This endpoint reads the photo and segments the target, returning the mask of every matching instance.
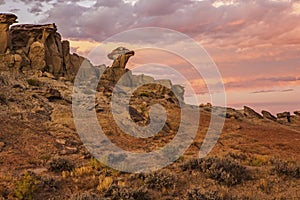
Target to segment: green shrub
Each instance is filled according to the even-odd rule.
[[[42,85],[42,84],[39,80],[35,79],[29,79],[28,78],[27,83],[32,86],[37,86],[37,87]]]
[[[19,199],[24,200],[29,200],[33,199],[33,195],[34,193],[37,189],[40,182],[34,175],[33,173],[27,172],[26,172],[16,184],[16,187],[14,192],[16,197]]]

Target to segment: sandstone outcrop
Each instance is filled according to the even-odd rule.
[[[70,45],[68,41],[61,41],[61,35],[57,32],[57,28],[55,24],[36,25],[26,24],[19,25],[11,26],[10,32],[12,39],[12,51],[22,56],[22,67],[20,70],[24,72],[40,71],[44,71],[48,72],[52,74],[57,78],[63,76],[70,80],[74,79],[75,76],[80,66],[85,59],[82,57],[75,54],[70,54]]]
[[[278,119],[269,112],[264,110],[262,112],[263,117],[270,120],[275,121]]]
[[[293,113],[297,116],[300,116],[300,111],[296,111]]]
[[[245,106],[244,107],[244,115],[249,118],[256,119],[263,119],[263,118],[259,113],[255,112],[252,108]]]
[[[10,25],[16,22],[17,18],[14,14],[0,14],[0,71],[12,71],[15,75],[17,71],[29,75],[34,75],[43,74],[40,72],[47,72],[52,74],[57,79],[63,77],[72,81],[76,75],[82,63],[86,59],[76,54],[70,54],[70,45],[68,41],[62,41],[61,35],[57,32],[57,28],[55,24],[45,24],[41,25],[27,24],[20,24],[10,27]]]
[[[5,54],[10,45],[10,41],[9,28],[10,25],[17,22],[16,20],[17,18],[18,17],[13,14],[0,14],[0,54]]]

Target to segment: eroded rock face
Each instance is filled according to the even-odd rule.
[[[249,118],[256,119],[263,119],[263,117],[252,109],[252,108],[245,106],[244,107],[244,115]]]
[[[57,28],[55,24],[36,25],[28,24],[23,24],[14,26],[10,29],[10,33],[12,37],[12,47],[13,51],[22,56],[22,71],[36,71],[34,70],[46,71],[52,74],[57,78],[63,76],[70,80],[73,80],[80,66],[85,59],[77,54],[70,55],[70,45],[68,41],[61,41],[61,35],[57,32]]]
[[[9,30],[9,26],[14,23],[16,23],[17,18],[18,17],[13,14],[1,14],[0,12],[0,54],[2,54],[6,53],[7,49],[10,45],[10,41]]]
[[[278,119],[269,112],[264,110],[262,112],[263,117],[270,120],[275,121]]]

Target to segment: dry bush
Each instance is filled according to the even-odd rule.
[[[224,157],[226,158],[222,158],[212,157],[211,158],[193,159],[182,165],[182,167],[183,171],[190,170],[198,170],[203,173],[210,178],[211,178],[217,181],[217,182],[227,184],[225,185],[230,186],[238,184],[250,178],[250,174],[248,170],[246,170],[246,168],[230,158]]]
[[[74,165],[69,161],[65,159],[61,158],[57,158],[59,159],[54,159],[50,161],[49,166],[49,171],[56,172],[70,171],[74,169]]]
[[[146,189],[143,188],[135,189],[125,187],[121,187],[116,185],[112,185],[109,190],[106,192],[105,197],[107,197],[112,200],[121,200],[119,199],[126,200],[149,200],[151,199]]]
[[[147,188],[157,190],[167,189],[174,188],[175,186],[176,180],[177,180],[175,176],[171,174],[164,172],[152,172],[154,173],[144,174],[140,174],[139,177],[140,178],[143,180]]]
[[[113,182],[113,178],[111,177],[105,177],[104,175],[100,175],[99,178],[99,183],[97,187],[97,190],[101,192],[106,191],[111,187]]]
[[[90,192],[87,192],[83,193],[78,193],[72,196],[71,199],[72,200],[98,200],[102,199],[95,194],[95,193]]]
[[[277,161],[275,161],[275,166],[273,170],[279,176],[286,176],[299,179],[300,177],[300,168],[295,162],[291,162],[279,160]]]

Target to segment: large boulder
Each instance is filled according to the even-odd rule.
[[[255,112],[252,108],[245,106],[244,107],[244,114],[247,118],[256,119],[263,119],[263,118],[259,113]]]
[[[275,121],[278,119],[269,112],[264,110],[262,112],[263,117],[270,120]]]

